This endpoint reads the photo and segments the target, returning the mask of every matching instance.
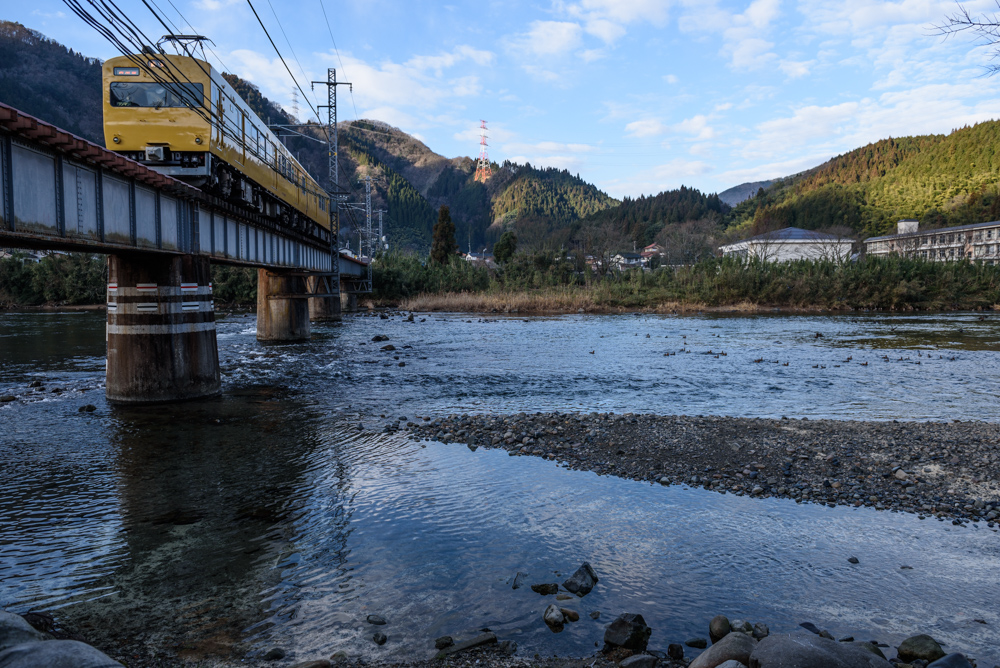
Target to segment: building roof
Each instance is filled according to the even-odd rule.
[[[865,239],[865,243],[876,241],[918,237],[928,235],[959,232],[994,226],[1000,226],[1000,221],[988,222],[934,229],[919,230],[915,232],[900,234],[895,234],[872,237]]]
[[[641,255],[633,252],[626,252],[624,253],[617,254],[624,259],[640,259]]]
[[[852,241],[839,236],[823,233],[817,231],[804,229],[795,227],[789,227],[778,230],[772,231],[747,239],[746,241]]]

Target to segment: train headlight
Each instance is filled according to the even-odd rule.
[[[117,144],[121,142],[121,138],[119,136],[115,135],[113,138],[113,142]]]
[[[196,137],[195,139],[195,143],[200,145],[202,142],[202,138],[200,137]]]

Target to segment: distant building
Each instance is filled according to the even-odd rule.
[[[798,260],[828,260],[843,261],[850,258],[855,240],[835,235],[792,227],[765,233],[739,242],[720,247],[722,255],[748,258],[753,257],[764,260],[778,262]]]
[[[639,267],[642,265],[642,257],[639,253],[629,252],[616,254],[612,259],[612,262],[621,270]]]
[[[480,253],[471,252],[463,254],[463,259],[477,265],[495,266],[495,262],[493,254],[484,252]]]
[[[644,266],[648,266],[650,259],[654,257],[663,258],[666,256],[665,248],[655,243],[648,246],[644,247],[640,254],[642,263]]]
[[[864,241],[865,253],[872,256],[883,256],[894,254],[909,257],[918,257],[932,261],[944,262],[964,259],[985,262],[991,265],[1000,262],[1000,221],[928,230],[921,232],[917,221],[908,219],[897,222],[897,234],[869,238]]]

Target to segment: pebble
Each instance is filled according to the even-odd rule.
[[[377,632],[372,636],[372,640],[379,646],[384,645],[387,641],[387,636],[381,632]]]
[[[367,615],[366,621],[370,624],[377,625],[384,625],[388,622],[384,618],[378,615]]]

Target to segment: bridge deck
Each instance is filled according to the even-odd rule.
[[[278,269],[331,272],[330,231],[312,223],[308,229],[296,230],[239,207],[1,103],[0,107],[0,246],[116,254],[124,251],[207,256],[214,262]],[[364,278],[368,271],[366,263],[345,255],[338,256],[339,269],[344,278]]]

